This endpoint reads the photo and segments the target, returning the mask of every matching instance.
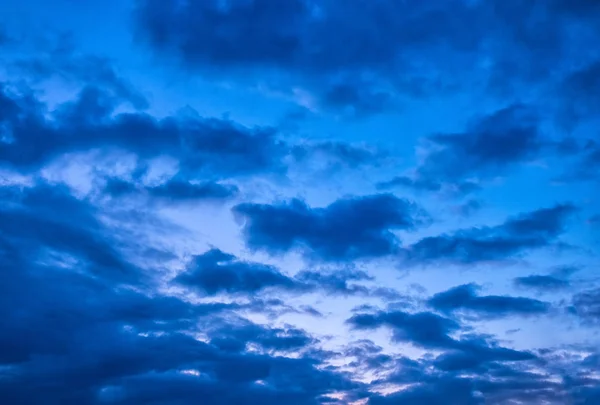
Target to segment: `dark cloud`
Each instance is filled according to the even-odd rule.
[[[505,174],[507,170],[523,162],[536,158],[546,142],[539,129],[540,123],[535,112],[523,105],[511,105],[480,118],[461,133],[438,134],[426,138],[426,145],[428,152],[416,170],[415,179],[400,177],[395,181],[398,185],[435,191],[441,187],[440,183],[461,184],[473,178],[485,179]]]
[[[583,181],[592,181],[597,182],[600,178],[600,143],[595,140],[588,140],[581,144],[574,144],[574,152],[570,154],[575,156],[575,160],[571,166],[566,168],[565,172],[558,179],[564,182]]]
[[[442,350],[443,354],[437,357],[433,365],[440,370],[461,370],[472,369],[489,362],[496,361],[526,361],[536,358],[532,353],[519,351],[499,346],[496,342],[481,336],[464,334],[459,340],[452,336],[463,330],[463,326],[456,321],[430,312],[422,312],[412,313],[401,311],[379,311],[372,313],[361,313],[353,316],[346,322],[356,329],[371,330],[386,327],[392,331],[392,338],[394,342],[407,343],[426,349]]]
[[[404,249],[403,256],[409,261],[417,263],[423,263],[443,261],[465,264],[508,259],[532,249],[542,248],[551,245],[565,230],[565,224],[567,217],[576,210],[572,205],[563,204],[526,213],[508,219],[502,224],[491,227],[477,227],[459,230],[451,234],[427,237]]]
[[[377,184],[378,189],[384,190],[396,187],[404,187],[413,189],[421,191],[438,191],[442,188],[442,184],[432,179],[413,179],[407,176],[397,176],[390,180],[385,182],[381,182]]]
[[[63,33],[58,35],[52,35],[35,42],[30,52],[25,52],[25,56],[18,56],[11,60],[7,60],[8,67],[10,72],[35,82],[39,82],[51,79],[57,78],[75,86],[93,86],[98,87],[120,99],[125,100],[137,109],[144,109],[150,107],[146,97],[141,93],[130,83],[120,75],[111,60],[106,58],[80,53],[75,45],[76,41],[72,34]]]
[[[465,284],[434,295],[428,300],[428,304],[433,308],[444,313],[451,313],[457,311],[466,311],[484,319],[490,319],[499,317],[514,316],[533,316],[547,313],[550,309],[550,304],[539,300],[522,297],[498,296],[491,295],[487,296],[483,296],[478,294],[480,287],[474,284]]]
[[[600,96],[598,96],[600,89],[600,60],[596,60],[582,68],[574,71],[567,76],[562,83],[559,89],[560,93],[565,99],[563,114],[565,115],[564,119],[571,125],[576,121],[584,118],[596,115],[600,112]]]
[[[139,276],[139,269],[127,261],[123,252],[126,245],[122,244],[120,250],[115,233],[96,219],[97,210],[88,202],[74,198],[66,188],[42,184],[35,187],[20,188],[16,186],[0,187],[0,200],[2,204],[0,211],[0,229],[7,243],[15,249],[26,250],[32,259],[51,260],[53,256],[57,256],[56,260],[68,262],[72,260],[90,271],[112,277],[124,281]]]
[[[209,331],[210,342],[223,350],[242,352],[246,350],[246,344],[252,344],[257,345],[263,350],[267,351],[290,352],[295,352],[301,349],[309,348],[318,341],[312,337],[303,330],[291,327],[283,328],[272,328],[259,325],[247,321],[243,321],[238,324],[225,323],[214,329]]]
[[[392,312],[378,312],[371,314],[357,314],[351,317],[348,322],[351,326],[357,329],[375,329],[384,326],[391,328],[394,334],[393,337],[395,341],[402,342],[409,342],[423,347],[432,348],[443,348],[452,347],[456,342],[449,334],[460,330],[460,325],[454,321],[429,312],[411,313],[399,311]]]
[[[492,361],[472,363],[472,369],[445,367],[450,364],[437,358],[432,361],[426,357],[416,360],[401,357],[394,361],[392,371],[374,382],[383,386],[387,384],[399,384],[406,385],[405,389],[386,396],[376,395],[371,396],[373,403],[411,403],[456,404],[468,403],[501,405],[511,403],[546,403],[550,405],[560,405],[565,403],[582,404],[592,403],[597,393],[598,380],[592,377],[595,365],[586,358],[582,359],[575,355],[565,355],[563,351],[548,350],[542,361],[520,362],[509,361],[505,362]]]
[[[339,4],[328,0],[316,1],[293,0],[283,8],[276,0],[234,0],[226,4],[213,0],[199,4],[145,0],[139,2],[135,12],[139,38],[157,53],[157,58],[174,57],[187,69],[215,75],[226,73],[230,76],[259,81],[267,72],[277,78],[278,86],[287,90],[299,84],[316,94],[319,105],[354,111],[359,114],[375,113],[397,105],[397,98],[435,94],[470,86],[500,95],[520,95],[522,85],[545,87],[576,73],[578,66],[594,66],[594,56],[587,51],[600,37],[593,18],[600,15],[593,2],[572,4],[556,0],[538,4],[527,4],[515,0],[475,2],[461,1],[434,1],[425,3],[386,1]],[[560,91],[567,94],[563,102],[566,106],[575,91],[577,101],[594,96],[585,96],[579,87],[574,85]]]
[[[210,198],[224,199],[233,196],[237,190],[232,186],[211,181],[193,182],[197,179],[210,179],[263,174],[274,176],[285,174],[288,164],[292,161],[305,168],[315,161],[325,161],[334,168],[353,169],[368,165],[377,165],[384,153],[339,141],[294,144],[283,142],[276,127],[245,127],[231,120],[201,117],[191,107],[161,119],[142,112],[120,112],[125,96],[112,90],[105,83],[87,84],[82,87],[76,98],[62,103],[52,109],[37,98],[37,93],[26,87],[3,83],[0,87],[0,164],[21,170],[34,170],[68,153],[75,152],[124,150],[136,154],[141,160],[159,157],[171,157],[179,163],[180,171],[177,178],[157,187],[145,188],[146,193],[157,197],[180,200]],[[118,179],[113,179],[113,184],[109,184],[108,192],[122,193],[132,189],[133,185],[118,184]]]
[[[418,384],[402,391],[385,396],[375,396],[369,399],[368,405],[388,405],[396,404],[415,405],[419,404],[444,405],[479,405],[484,403],[482,398],[476,396],[473,382],[468,379],[460,378],[446,378],[434,384]]]
[[[193,404],[199,396],[206,402],[236,404],[250,399],[259,403],[319,404],[321,397],[336,391],[351,392],[362,387],[334,368],[322,369],[320,359],[303,353],[319,342],[303,331],[292,327],[273,328],[253,324],[237,315],[237,309],[264,309],[256,302],[245,305],[215,302],[194,304],[173,296],[163,295],[142,281],[145,277],[137,271],[125,279],[118,279],[109,271],[97,272],[92,264],[109,268],[135,268],[119,253],[116,240],[109,237],[96,218],[96,213],[90,205],[73,197],[64,189],[43,185],[34,189],[1,187],[4,215],[0,237],[0,366],[4,372],[0,382],[0,396],[9,403],[34,404],[42,401],[51,405],[65,404],[146,403]],[[260,347],[260,352],[246,351],[247,343]],[[296,358],[282,357],[274,352],[293,352]],[[209,337],[207,343],[192,337],[201,333]],[[228,261],[227,255],[214,253],[218,260]],[[274,302],[264,302],[268,306],[282,304]]]
[[[221,293],[254,293],[269,287],[277,287],[287,289],[299,288],[295,281],[281,273],[274,267],[257,263],[239,261],[232,255],[223,252],[217,249],[213,249],[203,254],[195,257],[185,271],[177,276],[174,281],[180,284],[188,286],[208,295],[213,295]]]
[[[276,138],[276,131],[271,128],[246,128],[231,121],[199,117],[194,111],[158,120],[144,113],[116,113],[115,109],[120,101],[97,87],[85,86],[75,101],[63,103],[48,118],[47,107],[38,101],[32,93],[16,92],[5,85],[0,96],[2,126],[9,137],[9,142],[0,143],[0,161],[18,168],[35,168],[65,153],[91,150],[97,148],[121,148],[135,153],[142,157],[171,156],[179,161],[184,171],[216,173],[223,175],[245,174],[263,171],[277,172],[284,170],[282,160],[287,151]]]
[[[347,296],[353,295],[356,296],[366,296],[379,297],[388,300],[398,299],[402,296],[392,288],[380,287],[369,287],[355,283],[362,281],[374,281],[374,277],[370,276],[365,272],[352,269],[342,269],[334,271],[313,271],[305,270],[296,274],[295,278],[298,282],[303,284],[303,289],[313,289],[323,291],[328,294],[337,294]]]
[[[312,208],[302,201],[297,199],[272,205],[247,203],[236,206],[233,210],[235,214],[243,216],[246,222],[243,229],[247,244],[250,248],[263,250],[273,254],[285,253],[298,248],[309,256],[323,260],[334,261],[344,261],[385,256],[395,253],[398,249],[399,241],[391,230],[400,229],[412,229],[419,223],[419,211],[414,204],[389,194],[380,194],[363,197],[346,198],[338,200],[323,208]]]
[[[529,276],[518,277],[514,279],[514,284],[519,287],[531,289],[536,290],[539,292],[549,292],[561,290],[565,289],[570,287],[570,283],[568,280],[549,275],[531,275]]]
[[[600,222],[600,214],[595,214],[597,215],[593,215],[589,218],[588,218],[587,222],[591,225],[595,226],[599,224]]]
[[[392,108],[397,104],[392,93],[376,89],[371,83],[354,79],[332,84],[321,96],[321,102],[326,106],[341,110],[349,116],[358,118],[383,112]]]
[[[303,163],[311,159],[316,159],[323,158],[333,164],[346,167],[353,168],[376,165],[381,161],[385,154],[379,151],[358,145],[354,145],[338,141],[323,141],[319,142],[307,142],[295,145],[291,149],[291,153],[296,161]]]
[[[573,312],[584,320],[589,322],[596,323],[600,321],[600,288],[593,288],[578,293],[573,296],[571,310]]]
[[[358,341],[352,342],[342,351],[341,355],[345,358],[354,358],[355,360],[350,363],[350,366],[354,367],[361,372],[389,370],[395,364],[394,357],[383,352],[383,348],[375,344],[370,340],[363,339]]]
[[[117,178],[111,178],[107,180],[103,191],[108,194],[114,197],[139,194],[144,194],[156,200],[168,202],[185,202],[208,201],[221,201],[228,200],[235,197],[240,192],[236,185],[229,185],[211,181],[207,181],[198,183],[177,179],[171,179],[164,183],[154,186],[150,186],[142,187],[138,186],[138,181],[131,182]]]
[[[215,199],[219,200],[231,198],[237,194],[238,190],[236,186],[228,186],[213,182],[206,182],[199,184],[181,181],[173,180],[161,185],[147,188],[148,192],[151,196],[171,200],[192,200]]]
[[[470,199],[468,200],[457,207],[456,208],[459,213],[463,216],[467,217],[480,210],[484,204],[480,201],[475,199]]]

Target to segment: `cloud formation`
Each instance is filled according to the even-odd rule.
[[[501,405],[515,404],[588,405],[600,403],[600,351],[595,333],[600,318],[596,236],[600,147],[598,138],[600,10],[598,1],[440,0],[427,1],[239,0],[172,1],[164,0],[57,2],[42,8],[38,0],[0,1],[2,63],[0,67],[0,398],[8,404],[157,405],[227,404],[357,405],[400,404]]]
[[[520,86],[544,87],[549,91],[558,88],[564,100],[563,108],[574,107],[576,112],[589,114],[597,103],[582,89],[593,84],[593,72],[598,60],[585,51],[599,35],[593,21],[600,13],[593,2],[569,3],[557,0],[538,5],[528,5],[515,1],[437,1],[421,4],[386,1],[340,5],[334,2],[294,0],[284,7],[274,0],[234,0],[225,5],[215,0],[198,4],[145,0],[138,3],[134,14],[140,39],[161,58],[175,59],[191,70],[219,76],[226,72],[232,77],[249,68],[244,80],[260,80],[259,72],[270,71],[278,80],[274,86],[290,91],[293,83],[299,83],[313,93],[322,106],[351,109],[359,113],[374,113],[397,106],[396,100],[411,96],[424,96],[470,86],[481,91],[492,91],[502,95],[517,93]],[[575,32],[579,34],[576,41],[571,40]],[[565,62],[576,61],[575,65]]]
[[[456,311],[464,311],[469,312],[484,318],[493,318],[509,316],[534,316],[547,313],[550,309],[550,304],[536,299],[521,297],[499,296],[492,295],[484,296],[478,294],[480,287],[474,284],[465,284],[434,295],[428,300],[428,304],[433,308],[441,312],[448,313],[452,313]]]
[[[573,206],[568,204],[563,204],[526,213],[508,219],[502,224],[490,227],[471,228],[459,230],[453,233],[427,237],[420,240],[404,249],[403,254],[406,260],[421,263],[449,262],[461,264],[468,264],[509,259],[529,250],[542,248],[550,245],[564,232],[566,219],[577,209]]]
[[[274,254],[286,253],[297,248],[308,256],[327,261],[346,261],[391,255],[398,251],[399,241],[391,230],[412,230],[419,224],[419,209],[412,203],[389,194],[378,194],[369,196],[340,199],[323,208],[312,208],[302,201],[297,199],[271,205],[246,203],[235,206],[233,212],[246,220],[243,230],[248,247]]]

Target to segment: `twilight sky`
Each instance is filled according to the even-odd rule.
[[[9,405],[395,405],[591,405],[600,403],[600,47],[600,3],[596,0],[69,0],[0,0],[0,402]]]

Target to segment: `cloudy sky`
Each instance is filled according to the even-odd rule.
[[[238,405],[416,405],[590,405],[600,403],[600,232],[600,3],[596,0],[85,0],[0,0],[0,402],[12,405]]]

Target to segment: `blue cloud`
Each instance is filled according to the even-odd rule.
[[[515,285],[520,287],[527,288],[540,291],[540,292],[551,291],[555,291],[565,289],[570,286],[570,282],[567,280],[549,275],[531,275],[529,276],[517,277],[514,281]]]
[[[501,361],[526,361],[536,359],[532,353],[515,350],[499,346],[495,342],[483,337],[466,335],[460,339],[455,339],[452,335],[461,331],[464,327],[455,320],[429,312],[378,311],[373,313],[363,313],[357,314],[348,319],[347,323],[352,327],[360,330],[372,330],[384,327],[389,328],[392,332],[392,338],[394,342],[409,343],[427,349],[443,350],[443,353],[436,358],[433,364],[438,369],[447,371],[472,369],[489,362]]]
[[[433,308],[439,311],[444,312],[451,313],[455,311],[466,311],[485,318],[492,318],[510,316],[534,316],[548,313],[551,307],[549,303],[534,299],[522,297],[498,296],[491,295],[487,296],[478,295],[480,287],[474,284],[465,284],[434,295],[428,300],[428,304]]]
[[[295,0],[283,7],[274,0],[232,1],[224,5],[217,1],[179,4],[147,0],[138,3],[134,14],[140,39],[158,54],[157,59],[174,58],[190,69],[218,76],[227,73],[229,77],[242,76],[242,71],[258,80],[264,70],[280,73],[279,81],[290,87],[299,82],[316,94],[321,105],[337,108],[350,108],[361,113],[371,113],[395,106],[398,95],[423,96],[473,86],[502,95],[519,95],[520,85],[538,86],[573,73],[573,65],[566,60],[578,60],[584,71],[591,70],[597,61],[586,52],[598,34],[593,21],[599,14],[593,2],[572,4],[556,0],[536,7],[512,1],[452,2],[436,1],[423,4],[383,1],[342,5],[326,1],[310,2]],[[579,104],[591,105],[580,86],[569,86],[565,93],[565,108],[575,93]],[[571,41],[571,33],[579,29],[587,33]]]
[[[302,201],[297,199],[274,205],[245,203],[234,207],[233,212],[245,218],[244,233],[249,248],[263,250],[273,254],[285,253],[298,248],[309,256],[328,261],[345,261],[385,256],[393,254],[398,250],[399,241],[391,231],[395,229],[413,229],[419,224],[419,211],[414,204],[389,194],[380,194],[362,197],[340,199],[323,208],[312,208]]]
[[[203,254],[195,257],[186,270],[175,278],[175,282],[191,287],[208,295],[213,295],[224,292],[233,293],[254,293],[269,287],[275,287],[291,289],[299,287],[295,281],[281,273],[274,267],[257,263],[239,261],[233,256],[217,249],[213,249]]]
[[[597,223],[597,195],[589,189],[599,178],[600,148],[596,131],[599,111],[598,0],[549,0],[545,2],[444,0],[416,1],[246,0],[89,2],[55,1],[50,8],[39,0],[1,2],[0,50],[0,275],[0,398],[8,404],[169,405],[255,403],[269,405],[380,404],[594,404],[599,403],[598,352],[593,334],[600,318],[598,281],[594,274],[595,229],[588,226]],[[514,267],[490,275],[490,264],[512,266],[524,257],[535,270],[557,265],[555,272],[516,276]],[[563,312],[537,297],[518,296],[516,291],[573,296],[555,303]],[[568,322],[573,334],[539,334],[530,327],[558,328]],[[436,294],[457,270],[463,284]],[[575,269],[562,263],[582,263],[580,279],[569,277]],[[486,296],[478,286],[492,284],[495,294]],[[544,316],[543,326],[526,321]]]
[[[590,289],[579,292],[573,296],[571,310],[585,321],[596,323],[600,320],[600,289],[596,288],[594,289]]]
[[[532,249],[536,249],[548,246],[556,240],[565,230],[566,219],[576,210],[574,206],[567,204],[563,204],[526,213],[508,219],[502,224],[491,227],[472,228],[460,230],[450,234],[427,237],[405,248],[403,255],[407,260],[422,263],[445,261],[466,264],[488,261],[504,260]]]

